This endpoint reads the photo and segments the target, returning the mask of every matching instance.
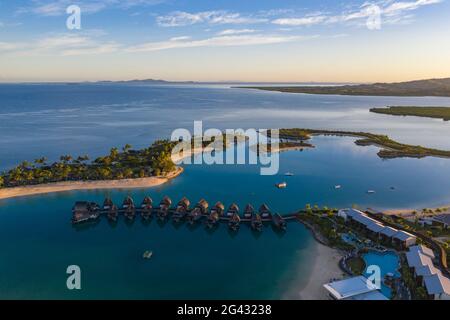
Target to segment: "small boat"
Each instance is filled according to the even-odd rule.
[[[390,190],[395,190],[396,189],[393,185],[392,187],[391,185]]]
[[[287,227],[286,221],[284,219],[280,214],[277,213],[273,215],[273,220],[272,220],[274,225],[279,229],[285,231]]]
[[[173,214],[172,219],[176,222],[178,222],[184,218],[187,214],[189,209],[190,203],[190,201],[185,197],[183,197],[178,203],[174,213]]]
[[[373,190],[368,190],[367,193],[370,194],[374,194],[377,192]]]
[[[294,176],[294,174],[290,172],[288,172],[284,174],[286,175],[284,176]]]
[[[281,182],[283,183],[277,183],[275,186],[280,189],[283,189],[287,187],[287,183],[285,182]]]
[[[272,215],[270,210],[268,206],[265,204],[263,204],[259,209],[259,213],[262,219],[272,219]]]
[[[343,187],[341,185],[337,185],[333,188],[337,189],[341,189]]]
[[[244,210],[244,219],[251,219],[253,214],[254,214],[254,210],[255,211],[252,205],[250,204],[248,204]]]
[[[145,251],[143,255],[144,260],[145,259],[149,259],[153,256],[153,252],[151,251]]]

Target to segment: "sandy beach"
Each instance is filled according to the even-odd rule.
[[[339,262],[343,255],[339,251],[326,246],[316,241],[315,247],[311,253],[312,264],[311,269],[311,273],[306,283],[298,284],[294,283],[292,288],[285,294],[284,299],[291,300],[328,300],[329,298],[327,293],[323,286],[324,284],[328,283],[332,279],[343,279],[346,275],[339,267]]]
[[[299,289],[297,299],[304,300],[329,300],[328,295],[323,285],[327,283],[332,279],[341,279],[345,277],[345,273],[339,268],[339,262],[343,255],[339,251],[319,243],[317,243],[317,248],[315,254],[315,259],[313,263],[312,272],[306,285]]]
[[[184,170],[179,166],[175,171],[165,176],[143,178],[131,179],[111,180],[89,181],[74,181],[62,182],[38,185],[19,187],[0,189],[0,200],[3,199],[42,194],[53,193],[66,191],[83,190],[108,189],[124,189],[143,188],[154,187],[165,183],[181,174]]]

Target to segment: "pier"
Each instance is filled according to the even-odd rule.
[[[184,221],[190,224],[194,224],[202,222],[208,227],[211,228],[220,223],[226,223],[231,230],[237,231],[241,224],[247,224],[255,231],[260,232],[263,230],[262,226],[270,223],[277,229],[282,231],[286,229],[286,222],[292,220],[297,220],[298,213],[283,215],[277,213],[273,213],[266,204],[262,204],[257,213],[254,209],[252,205],[248,204],[242,216],[239,211],[239,207],[234,203],[227,208],[221,202],[217,202],[214,206],[210,208],[208,202],[203,198],[191,208],[191,203],[185,196],[172,207],[172,201],[169,197],[165,196],[157,206],[154,206],[153,201],[149,196],[145,197],[139,206],[133,199],[128,195],[120,206],[114,204],[111,198],[106,198],[102,206],[94,202],[81,201],[77,201],[72,209],[72,224],[76,225],[97,220],[104,216],[110,221],[116,222],[121,215],[127,220],[133,220],[139,216],[144,220],[155,218],[164,221],[171,219],[175,224]]]

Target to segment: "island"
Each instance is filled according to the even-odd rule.
[[[245,137],[240,136],[230,137],[224,134],[221,141],[212,138],[204,139],[199,144],[194,137],[191,141],[183,141],[157,140],[150,147],[139,150],[133,150],[131,145],[125,145],[122,149],[112,148],[108,154],[91,161],[87,155],[76,157],[69,155],[62,155],[58,161],[48,164],[48,159],[44,157],[36,159],[32,162],[24,161],[17,166],[6,172],[0,173],[0,199],[30,195],[75,190],[125,188],[123,189],[151,187],[162,184],[184,172],[182,168],[176,166],[175,162],[198,153],[209,152],[218,148],[228,148],[232,140],[239,142],[247,141]],[[302,151],[307,148],[314,148],[313,144],[305,141],[311,140],[313,136],[346,136],[359,138],[354,143],[360,146],[375,146],[380,148],[378,156],[384,159],[404,157],[421,158],[430,156],[450,158],[450,151],[410,145],[397,142],[384,135],[362,132],[291,128],[279,130],[280,143],[276,149],[270,145],[266,150],[256,148],[257,152],[279,152],[291,150],[298,150]],[[173,154],[174,148],[180,143],[191,143],[191,152],[187,154],[183,152]]]
[[[374,108],[370,109],[370,112],[382,114],[392,115],[399,116],[414,116],[421,117],[434,118],[441,119],[445,121],[450,121],[450,107],[427,107],[405,106],[389,106],[385,108]]]
[[[444,78],[442,79],[432,79],[393,83],[378,83],[370,84],[348,85],[322,86],[240,86],[235,88],[257,89],[261,90],[282,92],[289,93],[319,94],[326,95],[344,95],[367,96],[441,96],[450,97],[450,78]]]
[[[422,158],[430,156],[447,158],[450,157],[450,151],[430,148],[405,144],[395,141],[384,135],[362,132],[355,132],[349,131],[306,129],[294,128],[292,129],[280,129],[280,137],[281,139],[306,141],[311,139],[312,136],[322,135],[347,136],[360,138],[355,141],[355,144],[362,146],[376,146],[382,149],[377,154],[379,157],[384,159],[405,157],[412,158]]]

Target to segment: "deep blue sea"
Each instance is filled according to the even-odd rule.
[[[70,192],[5,200],[0,200],[0,298],[152,298],[156,299],[171,298],[280,298],[294,286],[300,286],[308,280],[317,245],[304,227],[296,223],[290,223],[286,234],[278,234],[268,227],[259,236],[244,226],[237,234],[230,234],[224,224],[214,231],[207,231],[202,224],[192,229],[186,225],[160,224],[155,220],[145,225],[138,219],[131,224],[121,220],[114,226],[103,220],[94,225],[74,228],[70,223],[71,207],[76,200],[90,200],[100,202],[108,194],[118,203],[131,194],[139,203],[146,194],[158,201],[166,194],[176,201],[185,195],[194,203],[204,197],[211,205],[220,200],[226,204],[236,202],[243,208],[248,202],[258,206],[265,201],[276,212],[288,213],[304,207],[307,203],[333,207],[344,207],[356,204],[362,207],[385,208],[423,207],[450,203],[450,160],[437,158],[380,160],[377,156],[377,147],[356,147],[353,138],[317,137],[312,140],[317,148],[300,151],[283,152],[280,156],[280,174],[276,176],[260,176],[258,166],[244,165],[209,166],[203,165],[189,165],[181,176],[165,185],[151,189]],[[194,120],[203,120],[205,128],[259,128],[292,127],[329,128],[385,133],[403,142],[450,149],[450,123],[434,119],[369,114],[369,108],[390,105],[450,105],[449,98],[348,97],[274,93],[242,89],[231,89],[227,86],[166,86],[29,84],[25,85],[0,85],[0,169],[6,169],[25,159],[31,160],[44,155],[54,160],[62,154],[98,156],[113,147],[129,143],[138,148],[149,145],[157,138],[169,137],[174,128],[192,128]],[[82,272],[82,290],[75,292],[66,289],[66,267],[71,264],[80,265]],[[151,250],[155,253],[151,260],[142,260],[144,250]],[[285,180],[289,186],[283,190],[275,189],[274,184]],[[282,176],[287,171],[294,173],[292,177]],[[375,190],[376,194],[368,195],[366,190]],[[333,187],[338,184],[343,186],[338,191]]]

